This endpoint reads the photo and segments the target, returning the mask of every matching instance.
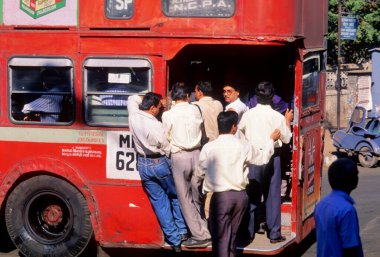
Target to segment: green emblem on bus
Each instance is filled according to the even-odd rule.
[[[20,9],[22,10],[30,16],[35,19],[36,19],[43,16],[47,14],[55,11],[65,6],[66,2],[66,0],[20,0]]]

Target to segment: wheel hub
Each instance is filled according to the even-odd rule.
[[[42,218],[48,225],[53,226],[58,226],[63,219],[63,214],[62,209],[60,206],[56,205],[51,205],[46,207],[42,214]]]

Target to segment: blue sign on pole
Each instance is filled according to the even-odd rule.
[[[350,16],[342,16],[341,19],[341,39],[344,40],[356,40],[356,38],[358,23],[357,18]]]

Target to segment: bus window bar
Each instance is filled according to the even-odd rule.
[[[14,90],[10,93],[15,94],[32,94],[47,95],[45,94],[52,95],[72,95],[72,92],[66,91],[60,91],[56,92],[48,91],[26,91]]]
[[[87,91],[86,94],[89,95],[130,95],[138,93],[136,92],[120,91],[121,92],[103,91]],[[145,91],[139,91],[138,94],[145,94],[149,91],[147,90],[143,90]]]

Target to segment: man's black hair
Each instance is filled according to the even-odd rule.
[[[349,193],[356,188],[358,181],[358,171],[357,166],[355,162],[348,158],[340,158],[331,164],[328,170],[328,178],[330,185],[332,189],[344,191]]]
[[[232,81],[227,81],[225,82],[223,87],[224,87],[228,86],[233,88],[235,91],[240,92],[241,90],[241,86],[237,83],[232,83]]]
[[[41,80],[44,84],[46,86],[50,88],[50,87],[55,86],[63,81],[59,73],[56,69],[52,68],[45,68],[47,69],[43,69],[40,74],[41,78]]]
[[[139,109],[142,110],[148,110],[152,107],[151,106],[157,107],[159,105],[160,101],[162,98],[163,97],[159,94],[151,92],[149,92],[143,97],[142,102],[139,106]]]
[[[230,133],[232,126],[238,124],[238,114],[234,111],[227,111],[225,112],[221,112],[217,117],[217,119],[219,134],[226,134]]]
[[[59,79],[59,73],[56,69],[52,68],[45,68],[47,69],[43,69],[40,74],[41,74],[41,78],[44,80],[55,80]]]
[[[271,105],[274,94],[274,88],[272,83],[268,81],[263,81],[259,83],[255,90],[255,93],[257,97],[257,102],[260,104],[267,105]]]
[[[184,100],[188,97],[190,92],[189,93],[189,88],[182,82],[175,82],[177,83],[173,84],[171,91],[171,96],[174,101],[180,100]]]
[[[211,96],[212,94],[213,89],[212,86],[211,82],[207,81],[199,81],[197,84],[198,90],[202,92],[204,96]]]

